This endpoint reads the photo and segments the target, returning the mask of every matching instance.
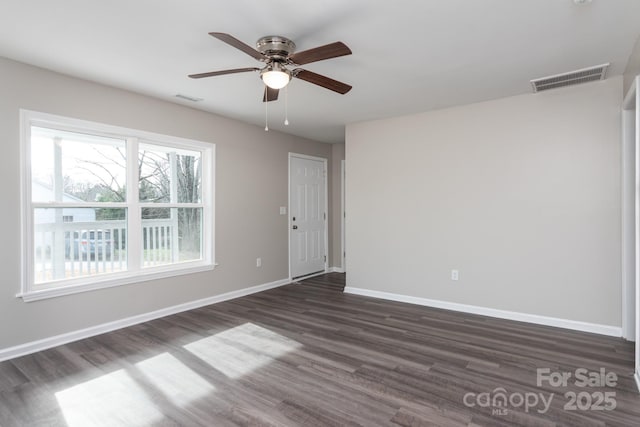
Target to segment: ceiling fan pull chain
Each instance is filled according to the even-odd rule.
[[[268,106],[269,102],[267,102],[267,87],[265,84],[265,95],[264,93],[265,100],[264,105],[265,103],[265,131],[269,131],[268,124]]]
[[[289,125],[288,116],[288,86],[289,85],[285,86],[285,118],[284,125],[287,126]]]

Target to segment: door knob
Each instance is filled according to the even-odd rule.
[[[295,230],[299,228],[298,227],[297,225],[293,225],[293,227],[291,227]]]

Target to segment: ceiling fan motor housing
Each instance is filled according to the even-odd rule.
[[[266,36],[259,39],[256,43],[257,50],[266,56],[272,61],[282,62],[286,62],[288,57],[295,51],[296,46],[294,42],[286,37],[278,36]]]

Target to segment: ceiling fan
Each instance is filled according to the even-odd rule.
[[[352,86],[316,73],[300,68],[288,68],[337,57],[349,55],[353,52],[342,42],[337,42],[295,53],[296,44],[286,37],[278,36],[266,36],[259,39],[256,43],[256,49],[226,33],[214,32],[208,34],[218,39],[266,64],[263,68],[253,67],[232,69],[194,74],[188,76],[194,79],[237,73],[259,71],[261,78],[266,85],[263,102],[274,101],[278,99],[279,90],[285,87],[293,77],[309,82],[344,95],[351,90]]]

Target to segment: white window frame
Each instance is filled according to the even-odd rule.
[[[82,120],[45,113],[20,109],[21,164],[21,291],[16,295],[26,302],[82,292],[212,270],[215,266],[215,177],[215,144]],[[127,209],[128,271],[57,280],[36,285],[34,281],[34,232],[33,213],[35,208],[47,207],[47,203],[32,202],[31,126],[37,126],[114,138],[126,139],[127,161],[127,175],[126,179],[127,201],[119,203],[101,203],[100,206]],[[147,203],[139,201],[138,186],[138,167],[129,167],[130,159],[138,159],[138,143],[150,143],[156,145],[202,152],[202,203],[196,204],[174,203]],[[142,207],[175,208],[197,207],[202,209],[202,259],[142,268],[142,236],[141,211]],[[78,203],[63,203],[64,207],[88,207]],[[60,202],[54,207],[62,207]]]

